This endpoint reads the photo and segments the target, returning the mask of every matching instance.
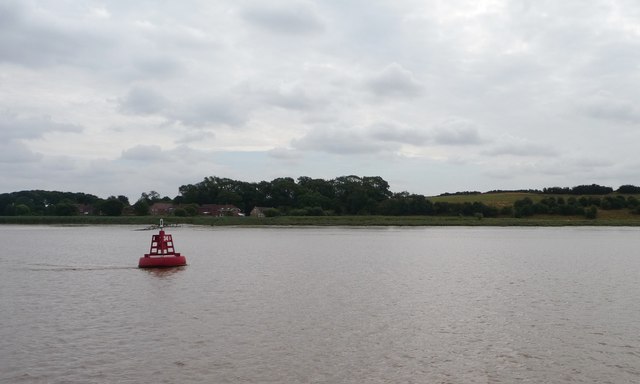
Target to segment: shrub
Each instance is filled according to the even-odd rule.
[[[500,209],[500,215],[505,216],[513,216],[513,207],[511,206],[505,206]]]
[[[267,217],[273,217],[280,216],[280,214],[281,214],[279,210],[275,208],[268,208],[263,212],[266,218]]]
[[[199,213],[198,212],[197,206],[193,204],[191,204],[184,206],[184,208],[185,211],[187,216],[195,216]]]
[[[310,216],[324,216],[325,214],[322,208],[318,206],[314,206],[316,207],[306,207],[305,210],[307,211],[307,215]]]

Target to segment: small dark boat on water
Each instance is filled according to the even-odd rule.
[[[140,258],[138,266],[140,268],[163,268],[185,266],[186,264],[186,257],[175,251],[171,233],[167,235],[164,231],[163,221],[161,218],[159,227],[160,231],[157,235],[153,234],[149,253]]]

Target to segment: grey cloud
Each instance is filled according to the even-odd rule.
[[[386,123],[376,124],[368,128],[369,133],[371,137],[377,140],[388,142],[393,142],[420,146],[421,145],[444,145],[453,146],[476,145],[481,144],[485,141],[481,138],[478,128],[472,122],[462,119],[449,119],[435,125],[435,127],[429,131],[421,129],[406,127],[395,124]]]
[[[324,129],[316,128],[300,139],[296,139],[292,140],[291,144],[293,148],[301,150],[313,150],[343,155],[364,154],[378,153],[397,149],[399,145],[381,142],[378,140],[372,140],[358,131],[346,129]]]
[[[554,54],[571,55],[571,50],[566,49],[569,45],[573,48],[581,48],[588,43],[592,36],[598,33],[594,26],[600,27],[598,22],[599,16],[607,9],[597,9],[596,2],[587,4],[582,1],[574,1],[566,0],[562,2],[534,1],[523,0],[508,3],[506,8],[510,13],[506,19],[509,26],[529,43],[544,47]]]
[[[392,124],[377,124],[369,127],[369,131],[372,137],[378,140],[394,142],[415,145],[422,145],[430,140],[430,136],[426,133],[417,129],[402,127]]]
[[[366,86],[376,95],[382,97],[414,97],[420,95],[423,91],[423,85],[417,80],[412,72],[404,68],[400,65],[396,63],[392,63],[380,72],[369,78],[366,82]]]
[[[12,1],[3,3],[0,13],[5,14],[11,21],[7,23],[0,23],[0,61],[9,62],[35,67],[59,64],[89,61],[94,64],[101,64],[95,57],[103,57],[99,54],[113,46],[114,40],[105,33],[101,33],[90,25],[77,22],[72,18],[65,19],[42,9],[36,9],[30,2]]]
[[[568,163],[581,167],[586,167],[591,170],[592,169],[604,167],[608,167],[616,165],[616,163],[610,159],[597,156],[593,156],[589,157],[578,157],[569,159]]]
[[[309,3],[300,3],[290,4],[275,5],[263,5],[245,9],[242,13],[243,18],[250,23],[266,30],[276,33],[290,35],[303,35],[320,32],[324,29],[324,24],[317,13]]]
[[[630,123],[636,123],[640,122],[640,108],[630,101],[626,100],[618,99],[613,95],[604,95],[600,96],[597,96],[585,102],[579,107],[588,115],[598,119]]]
[[[42,155],[34,152],[30,150],[27,146],[22,143],[18,142],[5,142],[0,144],[0,163],[8,163],[12,164],[23,163],[29,163],[36,162],[42,159]]]
[[[435,143],[445,145],[474,145],[482,143],[478,128],[471,122],[459,119],[452,119],[439,123],[434,129],[434,139]]]
[[[152,79],[173,77],[181,73],[185,70],[185,66],[179,58],[173,57],[163,54],[156,54],[146,53],[145,57],[132,59],[129,67],[123,70],[124,76],[139,79],[151,78]]]
[[[130,161],[136,161],[142,163],[148,163],[149,165],[164,166],[168,163],[179,163],[183,164],[207,162],[211,162],[215,152],[211,151],[206,151],[194,149],[186,145],[182,145],[169,149],[164,149],[158,145],[137,145],[122,151],[121,157],[110,161],[114,164],[118,164],[118,167],[128,167]],[[180,172],[180,169],[174,169],[173,172]]]
[[[621,162],[602,157],[596,154],[593,157],[579,156],[574,157],[570,156],[554,164],[556,169],[564,169],[565,170],[564,174],[570,173],[573,174],[582,174],[590,178],[592,178],[594,174],[603,174],[603,177],[608,176],[609,171],[613,171],[617,167],[622,165],[623,169],[627,165],[627,161]],[[547,170],[552,171],[552,168]]]
[[[606,77],[615,79],[622,74],[635,73],[640,59],[640,44],[634,36],[626,41],[619,41],[619,34],[612,36],[608,36],[606,40],[597,45],[597,48],[592,50],[591,56],[582,72],[587,76]]]
[[[244,124],[248,118],[248,106],[241,107],[241,102],[234,100],[215,97],[205,97],[200,99],[196,99],[177,108],[170,116],[175,119],[180,121],[184,124],[198,127],[213,124],[221,124],[229,126],[240,126]]]
[[[585,175],[589,177],[597,173],[602,173],[602,170],[610,168],[616,165],[616,163],[606,159],[600,158],[596,156],[590,158],[582,156],[576,157],[569,156],[565,158],[558,158],[552,157],[542,162],[539,167],[539,171],[544,174],[551,175],[558,175],[560,176],[568,174],[575,175]]]
[[[322,92],[315,88],[316,84],[298,79],[290,81],[284,81],[280,78],[276,77],[272,79],[248,79],[240,85],[235,87],[236,91],[245,101],[250,100],[255,104],[259,106],[274,106],[295,111],[303,111],[315,109],[328,101],[323,99]]]
[[[125,160],[142,161],[161,161],[164,159],[166,160],[161,147],[156,145],[140,145],[124,150],[122,154],[121,158]]]
[[[390,58],[407,57],[407,49],[411,49],[411,41],[418,36],[422,39],[430,37],[436,33],[424,30],[426,23],[421,19],[418,29],[406,25],[406,9],[396,1],[381,1],[351,0],[349,1],[323,1],[317,3],[330,21],[330,32],[334,32],[340,37],[339,45],[334,48],[339,50],[341,56],[357,58],[356,62],[360,62],[360,59],[371,60],[378,63],[388,63]],[[421,43],[419,50],[431,53],[428,47]],[[410,31],[409,36],[402,31],[406,28]]]
[[[551,78],[569,80],[574,84],[604,81],[608,83],[621,76],[626,79],[626,74],[634,72],[639,57],[636,26],[640,20],[637,5],[617,0],[609,2],[598,1],[594,2],[574,1],[550,2],[545,1],[529,2],[510,2],[507,8],[510,12],[507,19],[508,31],[526,45],[528,52],[535,54],[535,61],[545,67]]]
[[[268,156],[280,160],[295,160],[300,159],[303,157],[300,151],[284,148],[275,148],[267,152]]]
[[[138,179],[146,172],[170,165],[145,163],[159,152],[151,147],[133,147],[145,132],[154,132],[159,142],[197,143],[199,148],[207,148],[215,132],[215,149],[239,151],[228,164],[239,173],[257,175],[274,172],[264,159],[289,159],[302,169],[327,169],[332,162],[357,172],[366,157],[369,167],[388,167],[390,174],[402,171],[367,155],[399,151],[406,144],[424,148],[406,148],[413,162],[425,158],[452,159],[460,156],[468,162],[452,165],[449,159],[447,174],[470,184],[468,174],[519,164],[547,164],[554,158],[573,174],[566,157],[573,151],[607,154],[618,166],[633,157],[640,114],[638,88],[640,52],[637,36],[640,14],[639,2],[630,0],[582,0],[444,1],[434,2],[277,0],[269,1],[103,2],[107,10],[91,14],[92,3],[81,6],[54,0],[0,0],[0,56],[3,109],[19,112],[16,116],[0,113],[0,142],[5,142],[3,158],[35,161],[41,156],[30,151],[28,140],[36,139],[45,160],[15,167],[30,173],[51,160],[50,153],[60,153],[60,135],[45,132],[81,132],[81,126],[90,127],[96,139],[108,135],[125,146],[97,152],[75,142],[76,135],[65,134],[69,148],[65,152],[83,166],[97,156],[117,156],[117,160],[100,159],[109,169],[91,168],[85,178],[73,176],[78,184],[109,186],[97,170],[111,173],[114,181],[128,177],[143,190],[150,190]],[[192,183],[211,173],[219,154],[206,152],[201,159],[176,162],[170,170],[183,180],[185,171],[193,173]],[[275,147],[259,160],[244,151]],[[601,178],[612,168],[595,167]],[[397,166],[405,169],[407,159],[398,158]],[[162,157],[177,155],[173,150],[163,150]],[[428,186],[433,183],[414,178],[414,183]],[[616,127],[616,135],[605,132],[606,126]],[[82,137],[82,143],[94,143],[93,137]],[[112,127],[137,127],[114,132]],[[103,101],[116,99],[115,108]],[[30,176],[34,185],[45,182]],[[267,127],[277,127],[278,138]],[[539,165],[535,174],[545,177]],[[432,178],[426,169],[422,179]],[[343,154],[353,154],[346,163]]]
[[[199,142],[206,139],[210,139],[215,137],[215,134],[212,132],[201,130],[196,130],[194,131],[190,131],[175,142],[181,144],[186,144],[190,143]]]
[[[491,156],[501,156],[505,155],[527,157],[539,157],[554,156],[558,154],[556,150],[552,146],[529,141],[525,139],[510,138],[502,139],[502,142],[489,149],[482,152],[483,154]]]
[[[130,89],[128,93],[118,101],[120,111],[127,114],[140,115],[156,115],[161,116],[171,121],[179,121],[186,125],[194,127],[201,127],[214,124],[221,124],[231,126],[240,126],[246,121],[249,107],[247,102],[241,106],[242,102],[232,97],[225,99],[215,96],[193,96],[185,100],[170,100],[161,93],[151,88],[143,86],[137,86]],[[186,136],[184,140],[190,140]]]
[[[269,103],[283,108],[295,110],[306,110],[314,107],[319,102],[315,98],[311,97],[305,89],[299,85],[294,85],[290,86],[282,86],[275,90],[267,91],[264,95],[264,100]]]
[[[19,23],[25,16],[26,9],[23,1],[5,1],[0,4],[0,28],[7,29],[13,27]]]
[[[199,24],[196,18],[191,19],[173,15],[167,18],[156,18],[152,21],[146,19],[142,20],[138,19],[139,15],[136,15],[136,21],[134,22],[135,32],[145,40],[160,48],[162,52],[167,51],[178,52],[198,50],[198,51],[216,49],[220,49],[222,46],[220,37],[211,33],[207,28],[208,24]],[[193,16],[192,12],[188,11],[188,8],[181,4],[175,3],[174,5]],[[210,18],[205,16],[204,22],[210,22]]]
[[[138,86],[131,89],[124,98],[120,100],[120,108],[124,113],[139,114],[152,114],[160,112],[168,106],[169,102],[163,95],[152,89]]]
[[[0,140],[29,139],[33,139],[41,137],[46,133],[55,132],[67,132],[78,133],[82,131],[81,127],[74,125],[55,122],[48,116],[20,116],[8,113],[0,114]]]
[[[132,20],[127,19],[125,13],[119,14],[126,17],[97,17],[84,7],[58,8],[54,5],[45,5],[32,2],[15,1],[6,3],[0,9],[0,14],[8,14],[11,22],[0,23],[0,62],[8,62],[35,68],[66,65],[89,71],[97,71],[112,80],[118,77],[123,80],[146,78],[171,77],[183,72],[185,66],[177,53],[184,53],[174,45],[188,40],[187,33],[177,26],[173,25],[165,26],[170,32],[146,35],[135,29]],[[169,34],[182,36],[171,48],[171,54],[166,48]],[[186,51],[192,54],[198,47],[190,46]],[[112,4],[114,8],[121,8],[116,4]]]
[[[157,190],[161,195],[174,196],[178,193],[178,186],[195,182],[203,178],[202,169],[209,169],[208,174],[216,174],[219,170],[215,163],[215,153],[208,151],[201,151],[192,149],[186,146],[181,146],[171,149],[163,149],[159,146],[149,145],[141,145],[124,150],[119,158],[111,159],[96,159],[92,161],[83,161],[77,164],[74,169],[57,172],[54,184],[58,188],[64,190],[74,189],[103,196],[123,194],[136,201],[142,191]],[[42,164],[50,163],[49,158],[45,158]],[[38,169],[42,168],[39,163],[33,163],[38,165]],[[126,183],[121,182],[126,179]]]

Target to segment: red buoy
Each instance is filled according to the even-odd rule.
[[[152,236],[152,239],[149,253],[140,258],[138,268],[159,268],[185,266],[186,264],[186,258],[175,251],[171,234],[165,234],[163,227],[163,221],[161,218],[160,223],[160,229],[159,234]]]

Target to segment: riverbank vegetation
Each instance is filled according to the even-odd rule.
[[[367,216],[282,216],[270,218],[240,217],[174,217],[164,218],[165,225],[172,226],[191,225],[214,226],[360,226],[404,226],[408,227],[427,226],[499,226],[503,227],[518,226],[640,226],[640,217],[608,217],[595,220],[578,217],[561,217],[546,216],[522,218],[506,217],[478,219],[474,217],[404,216],[386,216],[371,215]],[[154,228],[158,223],[159,218],[154,216],[4,216],[0,216],[0,224],[41,225],[135,225],[142,229]]]
[[[167,222],[209,225],[468,225],[640,225],[640,187],[625,184],[617,189],[596,184],[571,187],[551,187],[540,190],[492,191],[482,193],[475,191],[448,193],[430,197],[406,192],[392,192],[387,182],[379,176],[361,177],[351,175],[328,180],[301,177],[297,179],[283,178],[253,183],[209,176],[201,182],[181,186],[177,197],[162,197],[154,191],[143,192],[137,201],[131,205],[126,196],[111,196],[105,199],[85,193],[34,190],[0,194],[0,223],[49,224],[150,224],[157,222],[156,216],[163,216]]]

